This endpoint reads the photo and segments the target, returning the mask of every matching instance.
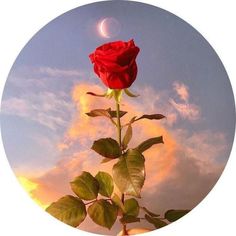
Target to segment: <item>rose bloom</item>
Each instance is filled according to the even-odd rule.
[[[137,65],[135,60],[139,52],[139,48],[135,44],[133,40],[127,41],[129,42],[118,41],[107,43],[97,48],[94,53],[89,55],[91,61],[94,65],[94,70],[95,72],[103,82],[106,86],[112,89],[124,89],[130,87],[135,80],[137,75]]]

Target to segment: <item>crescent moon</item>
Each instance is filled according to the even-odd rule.
[[[110,37],[107,31],[106,30],[106,23],[105,25],[107,18],[106,18],[102,20],[99,25],[99,31],[102,37],[106,38],[110,38]]]

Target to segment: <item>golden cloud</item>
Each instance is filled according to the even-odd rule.
[[[103,117],[98,117],[94,118],[88,117],[85,113],[93,109],[102,108],[114,108],[114,101],[103,98],[99,98],[87,95],[86,92],[91,91],[97,93],[104,93],[103,88],[97,85],[87,84],[76,84],[72,91],[72,99],[76,109],[75,115],[65,133],[65,137],[58,147],[61,150],[62,158],[56,165],[34,181],[38,185],[28,191],[34,199],[40,200],[41,205],[47,205],[66,194],[72,194],[69,186],[69,182],[83,171],[89,171],[94,175],[99,171],[111,172],[113,164],[117,161],[115,160],[105,164],[100,164],[102,158],[90,149],[93,141],[103,137],[111,137],[116,138],[115,129],[110,121]],[[217,152],[224,150],[224,137],[219,135],[221,144],[215,153],[215,139],[214,144],[205,145],[201,144],[202,140],[207,141],[212,135],[211,133],[201,134],[195,134],[190,137],[180,130],[169,130],[166,120],[157,121],[145,120],[141,120],[133,124],[133,138],[130,144],[131,148],[135,147],[140,143],[145,140],[152,137],[163,136],[164,144],[155,145],[144,153],[146,160],[146,180],[143,190],[144,196],[155,194],[161,189],[163,194],[163,185],[167,180],[176,181],[182,181],[188,185],[190,180],[186,180],[178,170],[180,163],[183,167],[185,159],[181,158],[182,154],[184,157],[188,156],[186,163],[192,163],[189,168],[194,168],[192,173],[199,174],[202,169],[206,170],[199,178],[199,186],[204,179],[204,173],[207,175],[212,172],[217,173],[211,176],[217,176],[220,169],[214,170],[214,161],[209,163],[206,153],[211,153],[210,158],[214,160]],[[145,88],[145,94],[149,94],[149,96],[137,98],[124,98],[121,104],[121,109],[129,112],[122,119],[123,124],[128,122],[134,116],[139,116],[145,113],[155,113],[156,102],[159,110],[167,110],[162,105],[151,88]],[[212,178],[210,184],[204,183],[205,187],[204,194],[212,184]],[[196,158],[205,157],[205,162]],[[197,148],[194,146],[197,142]],[[181,149],[181,155],[178,151]],[[189,169],[188,174],[192,172]]]
[[[27,178],[24,176],[18,176],[17,178],[21,185],[30,196],[38,205],[44,209],[46,209],[48,205],[43,203],[42,202],[38,197],[37,199],[34,195],[34,191],[39,187],[39,184],[33,181],[28,178]]]
[[[41,199],[43,198],[45,203],[49,203],[55,196],[59,197],[69,191],[68,183],[82,171],[88,171],[95,175],[99,170],[110,172],[116,160],[105,164],[100,164],[101,158],[90,149],[93,141],[102,137],[111,137],[116,138],[115,129],[108,119],[101,117],[94,118],[88,117],[85,113],[93,109],[114,107],[114,101],[103,98],[99,98],[87,95],[86,92],[91,91],[97,93],[104,93],[102,87],[96,85],[86,84],[79,84],[74,86],[72,93],[72,99],[76,109],[76,113],[65,134],[63,142],[59,143],[58,148],[63,152],[61,153],[70,151],[70,155],[66,154],[56,166],[40,177],[41,189],[34,191],[34,195]],[[131,148],[136,146],[143,141],[152,137],[163,136],[165,144],[160,144],[145,152],[146,160],[146,170],[147,174],[146,178],[145,187],[146,191],[155,191],[155,189],[170,173],[175,163],[175,149],[177,144],[171,134],[161,123],[162,121],[141,120],[133,125],[133,139],[131,143]],[[121,109],[129,112],[122,119],[123,124],[128,122],[134,116],[139,116],[150,110],[153,111],[153,103],[155,99],[151,97],[150,100],[146,99],[123,99],[124,102],[121,105]],[[59,182],[61,187],[55,187]],[[46,195],[45,191],[51,192]],[[48,199],[44,198],[48,195]]]

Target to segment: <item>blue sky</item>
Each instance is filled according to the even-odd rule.
[[[179,191],[182,207],[194,207],[210,189],[218,178],[228,158],[233,141],[235,121],[235,111],[233,94],[230,83],[225,70],[215,51],[204,38],[187,23],[173,15],[161,9],[140,3],[121,1],[111,1],[92,4],[72,10],[60,16],[41,29],[26,45],[17,58],[10,72],[5,88],[2,100],[1,126],[3,141],[8,159],[16,174],[36,178],[50,182],[50,171],[52,167],[59,166],[76,153],[86,151],[90,146],[91,141],[86,135],[87,141],[83,143],[79,141],[83,134],[76,140],[69,140],[67,130],[81,119],[82,103],[74,100],[71,94],[76,87],[84,97],[83,83],[89,90],[89,85],[97,85],[100,89],[104,88],[94,74],[88,55],[98,46],[109,41],[134,39],[136,43],[141,49],[137,59],[138,67],[138,77],[131,89],[139,92],[142,96],[135,101],[127,100],[130,106],[136,107],[137,112],[156,112],[163,113],[170,117],[169,122],[164,123],[163,127],[183,146],[183,150],[175,152],[177,158],[181,152],[185,156],[190,153],[198,158],[192,159],[198,168],[202,168],[201,164],[208,160],[208,172],[200,176],[196,175],[193,179],[199,178],[199,186],[194,189],[197,193],[202,183],[206,181],[205,191],[199,197],[189,202],[188,197],[195,194],[186,195],[186,202]],[[113,17],[121,24],[121,31],[117,36],[107,40],[99,35],[96,25],[102,18]],[[66,146],[71,145],[68,149],[59,150],[57,145],[64,142]],[[215,177],[209,180],[207,174],[210,170]],[[146,197],[151,198],[156,196],[154,192]],[[87,107],[94,107],[89,99]],[[181,162],[183,166],[188,163],[189,159]],[[64,190],[59,191],[52,196],[60,195]],[[167,193],[172,190],[163,187]],[[209,157],[204,156],[209,152]],[[190,176],[185,175],[185,180]],[[169,179],[168,186],[172,183]]]

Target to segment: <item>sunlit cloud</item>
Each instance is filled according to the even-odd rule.
[[[195,132],[184,129],[177,129],[175,125],[182,119],[190,123],[201,119],[201,107],[193,102],[190,88],[183,83],[175,82],[169,90],[158,91],[152,87],[146,86],[141,88],[135,87],[135,91],[142,96],[135,98],[123,97],[121,104],[121,109],[128,112],[122,119],[122,124],[126,123],[134,116],[139,116],[146,114],[162,113],[167,118],[159,121],[152,120],[141,120],[133,125],[133,138],[129,146],[133,148],[143,141],[152,137],[163,136],[164,144],[155,145],[144,153],[146,160],[146,180],[142,192],[142,204],[152,207],[154,211],[161,212],[169,208],[193,208],[209,192],[222,171],[224,165],[219,161],[228,149],[224,133],[214,133],[209,130]],[[38,123],[53,131],[63,127],[64,134],[58,142],[53,141],[50,146],[50,140],[35,137],[35,141],[43,147],[57,148],[58,158],[51,167],[35,175],[21,172],[19,179],[24,188],[37,203],[44,208],[52,202],[67,194],[73,194],[68,183],[83,171],[89,171],[94,175],[99,171],[112,172],[112,167],[117,160],[114,160],[105,164],[101,164],[102,157],[90,149],[94,140],[106,137],[112,137],[116,140],[116,133],[112,123],[104,117],[91,118],[84,114],[91,110],[101,108],[105,109],[109,108],[115,109],[113,99],[98,98],[85,94],[89,91],[101,94],[106,90],[103,86],[97,85],[89,82],[73,82],[70,87],[71,93],[66,95],[61,91],[54,92],[45,90],[39,94],[29,92],[14,98],[4,99],[2,108],[5,114],[15,115]],[[41,68],[39,73],[56,78],[62,76],[69,78],[78,75],[82,72],[58,70],[51,68]],[[80,227],[86,229],[90,223],[86,220]],[[96,227],[90,231],[99,232]],[[159,204],[150,206],[153,201]]]
[[[115,129],[108,119],[102,117],[92,118],[84,114],[92,109],[101,108],[114,108],[113,101],[106,99],[93,97],[86,94],[87,91],[92,91],[98,93],[103,93],[103,88],[99,86],[88,84],[76,84],[72,91],[72,99],[77,111],[66,131],[63,142],[58,144],[58,148],[62,153],[66,153],[60,162],[54,167],[39,178],[44,184],[44,189],[46,185],[54,186],[52,190],[54,196],[60,196],[67,191],[61,190],[62,186],[68,191],[67,185],[69,181],[79,174],[83,170],[88,170],[95,175],[100,170],[110,172],[115,161],[105,164],[100,164],[102,158],[90,149],[93,141],[102,137],[111,137],[116,138]],[[168,130],[161,125],[161,121],[154,121],[144,120],[134,124],[134,136],[130,147],[135,147],[144,140],[149,138],[164,135],[165,145],[160,145],[146,152],[147,158],[146,164],[147,178],[147,187],[148,191],[152,189],[155,184],[162,181],[169,172],[175,163],[174,152],[176,142]],[[130,112],[122,120],[123,123],[127,123],[134,115],[140,116],[148,111],[155,112],[155,93],[150,99],[141,99],[137,102],[128,99],[121,104],[121,109]],[[37,191],[38,196],[45,193],[41,188],[41,191]],[[56,186],[60,186],[58,190]],[[58,180],[61,184],[58,185]],[[140,100],[142,104],[140,107]]]
[[[100,137],[98,136],[111,136],[114,132],[113,128],[107,119],[103,117],[99,117],[92,119],[85,114],[91,110],[101,108],[106,109],[112,106],[112,102],[103,98],[97,99],[99,98],[91,96],[85,93],[89,92],[87,91],[92,91],[96,93],[104,93],[103,88],[99,86],[90,84],[89,83],[85,84],[76,84],[72,90],[72,101],[74,102],[76,109],[76,113],[68,127],[63,142],[59,144],[59,148],[63,146],[63,149],[67,149],[76,142],[80,142],[80,145],[86,145],[89,141],[90,143],[95,139]]]
[[[39,187],[39,184],[23,176],[19,176],[17,177],[20,183],[25,190],[36,203],[41,207],[45,209],[48,205],[43,204],[40,199],[36,198],[33,192]]]
[[[116,160],[106,164],[100,164],[102,158],[90,149],[93,141],[102,137],[107,137],[111,136],[116,139],[113,126],[104,117],[90,118],[84,114],[92,109],[113,107],[113,101],[102,98],[93,97],[86,94],[87,91],[92,91],[98,93],[103,93],[103,88],[99,86],[87,83],[75,85],[72,91],[72,99],[76,108],[76,113],[68,127],[63,142],[58,144],[58,148],[64,153],[64,157],[54,167],[39,178],[37,179],[44,187],[39,188],[34,193],[39,199],[43,197],[47,204],[54,199],[70,192],[68,182],[78,175],[84,170],[88,170],[94,175],[100,170],[111,172],[112,167]],[[202,144],[202,141],[206,142],[212,136],[211,132],[201,132],[192,134],[185,130],[174,130],[164,121],[158,121],[142,120],[133,125],[133,139],[130,144],[131,147],[135,147],[141,142],[148,138],[162,135],[164,138],[164,144],[157,145],[145,152],[147,176],[143,192],[153,194],[160,188],[164,188],[163,183],[169,184],[167,182],[180,175],[179,163],[187,161],[190,168],[195,168],[191,171],[194,173],[202,172],[202,177],[212,172],[217,176],[223,166],[217,164],[217,156],[220,155],[219,149],[224,152],[226,147],[224,135],[219,133],[218,136],[214,142]],[[127,99],[121,105],[122,109],[130,112],[123,119],[124,124],[134,115],[138,115],[154,112],[156,106],[161,110],[163,110],[158,98],[155,99],[155,93],[153,93],[151,88],[144,88],[149,95],[149,99]],[[44,193],[50,189],[51,194]],[[214,146],[217,140],[217,148]],[[195,146],[196,142],[199,145]]]
[[[201,116],[201,110],[199,106],[193,103],[191,103],[189,102],[190,96],[190,94],[188,86],[183,83],[182,83],[175,81],[173,84],[173,89],[181,101],[182,102],[177,102],[175,99],[171,98],[168,99],[171,105],[180,116],[182,118],[186,120],[193,121],[199,120]]]
[[[201,114],[200,109],[197,105],[188,103],[177,103],[174,99],[170,99],[169,101],[170,103],[176,110],[182,118],[187,119],[191,121],[195,121],[199,119]]]
[[[189,98],[189,88],[183,83],[178,82],[174,82],[173,85],[173,87],[177,94],[179,95],[180,99],[181,99],[185,102],[188,102]]]

